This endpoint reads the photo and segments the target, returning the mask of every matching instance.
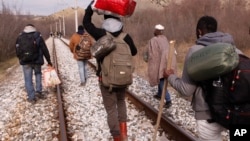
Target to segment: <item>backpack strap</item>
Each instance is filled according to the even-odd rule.
[[[107,32],[106,31],[106,35],[108,35],[114,37],[111,33]]]
[[[83,35],[79,35],[80,37],[80,42],[77,44],[81,44],[82,43],[84,39]]]
[[[32,35],[34,36],[35,45],[38,45],[39,47],[41,33],[40,32],[36,32]]]
[[[83,37],[88,39],[91,44],[91,47],[93,43],[91,37],[88,33],[84,33],[83,36]]]
[[[128,33],[121,32],[117,38],[121,40],[123,40],[127,34]]]
[[[111,33],[107,32],[106,33],[106,34],[114,38],[116,38],[120,40],[123,40],[127,34],[127,33],[122,32],[116,37],[114,37]]]

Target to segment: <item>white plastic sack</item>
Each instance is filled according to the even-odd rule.
[[[42,75],[43,73],[43,86],[45,87],[49,87],[53,86],[52,87],[61,83],[60,79],[59,78],[55,69],[56,68],[51,67],[47,67],[47,68],[43,70]]]

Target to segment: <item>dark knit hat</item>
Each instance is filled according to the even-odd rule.
[[[83,26],[81,25],[78,26],[78,31],[79,31],[82,30],[80,31],[84,30]]]

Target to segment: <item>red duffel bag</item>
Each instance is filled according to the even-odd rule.
[[[122,17],[127,17],[132,15],[135,9],[136,3],[134,0],[95,0],[95,1],[92,6],[92,9],[98,13],[99,14],[112,15]]]

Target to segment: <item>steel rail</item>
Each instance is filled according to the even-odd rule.
[[[198,138],[197,138],[193,136],[188,132],[179,126],[177,125],[170,119],[163,114],[162,114],[160,122],[160,127],[167,133],[171,135],[171,139],[173,139],[177,141],[198,141]],[[155,122],[156,122],[158,114],[158,111],[149,104],[140,99],[137,95],[132,92],[128,90],[126,94],[126,95],[131,102],[140,110],[143,110],[147,116]]]
[[[60,84],[58,85],[56,85],[57,97],[58,104],[59,114],[58,112],[59,116],[59,126],[60,130],[59,137],[60,135],[59,140],[62,141],[68,141],[68,139],[66,129],[65,115],[63,105],[61,92],[60,88]],[[52,51],[53,57],[53,61],[54,67],[58,74],[59,74],[58,67],[56,51],[55,46],[54,37],[53,39],[53,47]]]

